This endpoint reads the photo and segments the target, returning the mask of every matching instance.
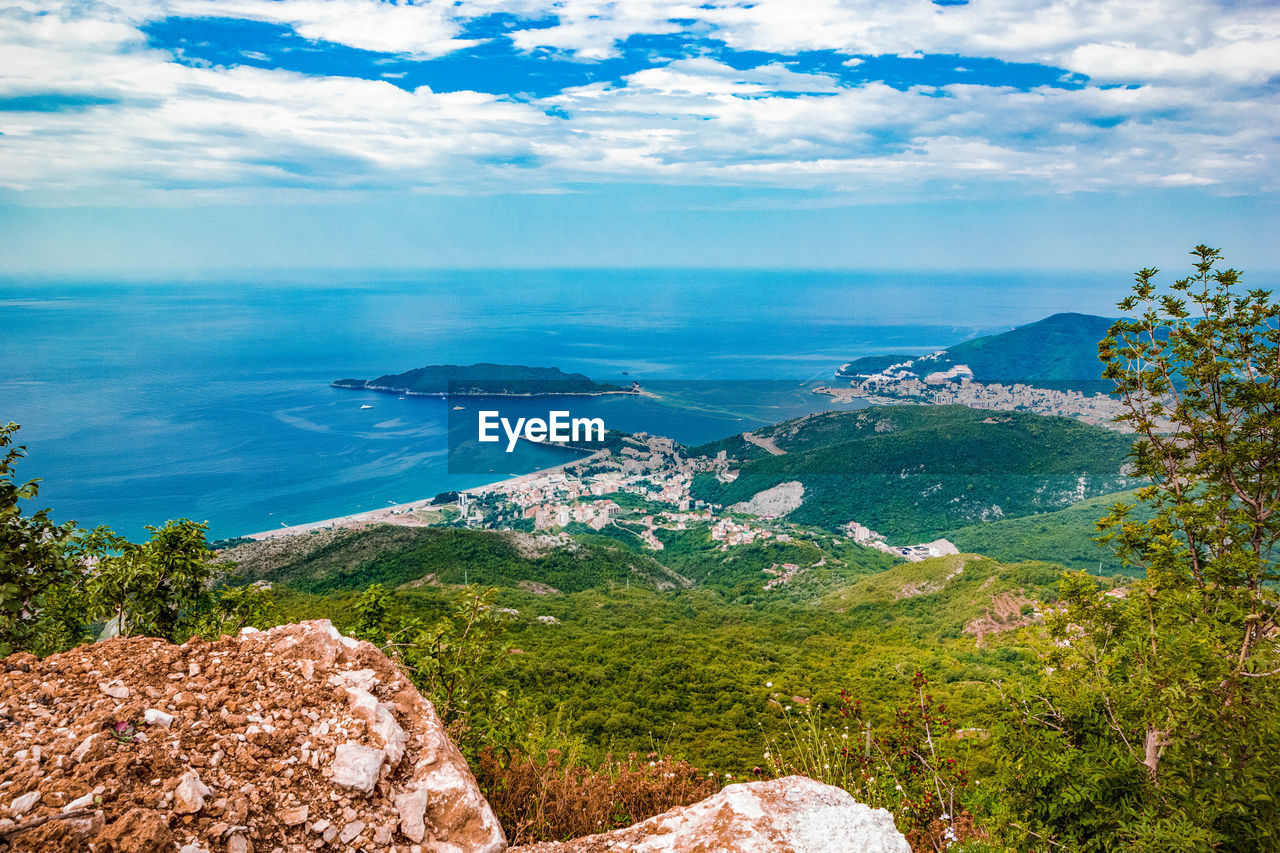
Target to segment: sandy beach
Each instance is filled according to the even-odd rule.
[[[261,541],[307,533],[314,530],[342,528],[357,529],[374,524],[390,524],[415,527],[428,526],[432,523],[421,518],[415,513],[433,507],[433,499],[429,498],[318,521],[289,526],[248,534],[245,538]],[[554,473],[581,462],[592,461],[607,454],[607,450],[600,451],[557,465],[459,491],[466,494],[480,494],[500,486],[511,487],[547,474]]]

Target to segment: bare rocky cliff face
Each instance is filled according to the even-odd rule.
[[[0,853],[23,851],[130,853],[300,853],[316,850],[349,853],[503,853],[506,837],[459,751],[448,738],[432,706],[376,646],[344,637],[323,619],[178,647],[152,638],[115,639],[40,660],[22,653],[0,661]],[[807,779],[792,778],[730,786],[707,800],[602,836],[524,848],[531,853],[710,853],[910,853],[888,814],[859,805],[845,792]]]
[[[730,511],[752,514],[767,518],[778,518],[802,506],[805,488],[799,481],[787,481],[757,493],[750,500],[729,506]]]

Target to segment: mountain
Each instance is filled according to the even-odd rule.
[[[1080,383],[1097,383],[1101,386],[1102,365],[1098,358],[1098,342],[1103,338],[1114,321],[1103,317],[1074,313],[1060,313],[1010,331],[969,340],[937,353],[921,356],[895,355],[860,358],[841,367],[836,375],[846,378],[856,378],[882,372],[895,365],[902,365],[903,371],[922,377],[935,372],[944,372],[957,365],[967,365],[972,371],[974,380],[980,382],[1022,383],[1046,387],[1065,384],[1079,389]]]
[[[334,387],[431,396],[549,396],[567,394],[591,394],[626,393],[626,389],[610,384],[596,383],[581,373],[565,373],[557,368],[479,363],[470,365],[432,365],[396,374],[383,375],[371,380],[341,379],[332,383]]]
[[[473,583],[506,587],[569,592],[630,583],[662,589],[689,586],[689,581],[644,555],[633,552],[609,540],[585,542],[569,537],[467,529],[404,527],[381,525],[358,530],[325,531],[281,540],[245,543],[221,554],[248,575],[274,582],[285,582],[312,593],[359,589],[378,583],[389,588]]]
[[[693,497],[729,507],[785,482],[803,485],[800,505],[785,516],[790,521],[836,530],[854,520],[888,537],[893,544],[929,541],[965,525],[1058,510],[1084,499],[1133,487],[1135,483],[1123,471],[1132,438],[1067,418],[982,410],[959,406],[883,406],[851,412],[832,412],[809,415],[754,432],[750,440],[740,435],[689,450],[692,455],[713,456],[723,450],[739,471],[735,480],[703,474],[694,479]]]

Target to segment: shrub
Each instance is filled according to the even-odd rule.
[[[557,750],[549,750],[541,760],[516,751],[507,755],[488,747],[480,752],[476,775],[481,788],[503,826],[512,846],[547,840],[564,840],[625,827],[675,808],[695,803],[715,793],[721,787],[714,776],[702,772],[688,763],[652,753],[641,759],[633,752],[624,761],[610,757],[597,767],[578,765]]]
[[[861,703],[843,690],[832,720],[824,719],[819,705],[801,705],[796,713],[784,708],[787,733],[782,743],[774,742],[765,756],[771,772],[779,776],[798,774],[845,789],[860,803],[889,809],[915,853],[949,850],[957,843],[985,840],[988,835],[968,811],[969,775],[957,756],[958,733],[943,705],[934,702],[924,675],[917,671],[911,684],[915,699],[897,710],[890,726],[876,731],[866,718]]]

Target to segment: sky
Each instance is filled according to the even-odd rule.
[[[1280,271],[1280,3],[1270,0],[642,0],[387,2],[379,0],[0,0],[0,275],[204,275],[236,270],[553,266],[666,266],[1128,270],[1180,263],[1195,242],[1221,246],[1234,266]]]

